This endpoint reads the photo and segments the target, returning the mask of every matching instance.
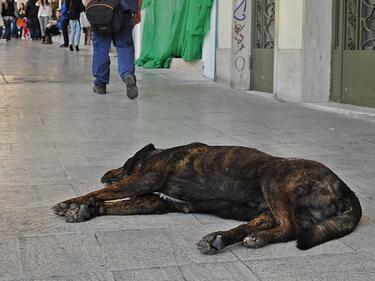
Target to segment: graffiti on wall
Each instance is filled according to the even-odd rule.
[[[233,50],[234,60],[234,67],[235,71],[239,72],[241,80],[247,63],[246,54],[244,51],[246,47],[246,36],[248,36],[246,33],[246,22],[247,14],[246,16],[247,8],[247,0],[236,0],[233,13],[234,27],[234,46]]]

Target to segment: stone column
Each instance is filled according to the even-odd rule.
[[[232,67],[231,80],[231,87],[241,90],[250,90],[250,65],[251,43],[251,8],[252,0],[233,0],[232,27],[232,62],[231,69]]]
[[[274,73],[275,77],[274,84],[275,82],[274,89],[276,94],[280,99],[292,102],[301,102],[302,80],[302,32],[303,10],[303,4],[304,0],[276,0],[275,5],[276,3],[277,22],[275,23],[277,37],[275,41],[275,68]]]
[[[276,43],[274,78],[275,92],[278,98],[291,102],[323,102],[329,100],[330,88],[331,54],[332,4],[332,0],[276,0],[276,11],[277,15],[276,20]]]

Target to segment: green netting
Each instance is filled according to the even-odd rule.
[[[204,37],[209,29],[211,8],[213,0],[144,0],[143,7],[146,11],[146,15],[144,19],[144,26],[142,38],[141,56],[137,59],[136,64],[147,68],[169,68],[172,57],[180,57],[187,61],[191,61],[201,59],[202,55],[202,49]]]

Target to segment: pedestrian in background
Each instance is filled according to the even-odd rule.
[[[18,29],[18,34],[19,38],[22,38],[23,34],[24,36],[25,34],[26,19],[25,15],[26,13],[25,8],[25,4],[21,2],[18,5],[18,14],[19,16],[16,22]]]
[[[30,31],[30,36],[32,40],[38,40],[41,38],[40,31],[38,16],[38,12],[39,8],[36,4],[38,0],[28,0],[26,3],[26,16],[28,23],[28,27]]]
[[[3,18],[2,16],[2,12],[3,6],[1,2],[0,3],[0,39],[2,39],[4,24]]]
[[[48,24],[47,25],[45,35],[46,37],[45,44],[53,44],[52,37],[55,36],[60,35],[61,33],[62,27],[62,23],[60,10],[56,10],[54,20],[50,20]]]
[[[48,22],[52,15],[52,10],[48,0],[39,0],[36,4],[38,7],[39,5],[38,15],[38,19],[39,21],[42,38],[42,43],[45,43],[45,30],[47,26]]]
[[[76,51],[79,51],[79,44],[81,33],[81,27],[79,19],[80,19],[81,12],[85,12],[85,8],[82,2],[82,0],[66,0],[66,4],[69,10],[70,29],[71,29],[70,35],[69,38],[70,46],[69,44],[70,51],[74,51],[74,46]]]
[[[141,12],[142,0],[119,0],[124,13],[124,17],[122,27],[116,34],[100,34],[94,31],[93,32],[93,57],[92,70],[94,78],[95,78],[93,92],[100,94],[106,94],[106,86],[109,82],[110,74],[110,63],[109,52],[112,39],[117,50],[118,64],[118,70],[121,78],[125,84],[128,98],[133,99],[138,96],[138,89],[136,83],[134,59],[134,46],[132,34],[134,26],[141,21]]]
[[[11,40],[11,29],[12,21],[14,20],[15,16],[15,8],[14,4],[12,0],[4,0],[6,1],[2,3],[2,10],[1,14],[3,18],[5,29],[4,37],[6,38],[6,42],[7,41]]]
[[[62,47],[68,47],[69,45],[69,37],[68,33],[69,19],[69,15],[68,17],[69,10],[67,5],[66,4],[66,0],[63,1],[61,8],[61,15],[60,19],[61,23],[61,27],[63,36],[64,43],[59,46]]]
[[[16,22],[19,18],[19,14],[17,5],[14,0],[11,0],[12,3],[14,7],[14,16],[11,22],[11,37],[14,38],[18,39],[19,37],[19,29],[16,23]]]

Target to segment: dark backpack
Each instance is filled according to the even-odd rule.
[[[86,6],[86,16],[92,27],[95,32],[102,34],[117,33],[121,29],[124,15],[124,13],[120,4],[120,0],[93,0]]]

